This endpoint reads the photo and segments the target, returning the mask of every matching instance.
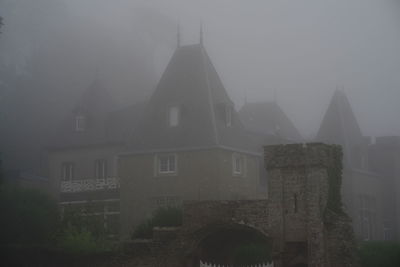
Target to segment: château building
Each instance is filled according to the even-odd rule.
[[[262,147],[266,145],[304,142],[299,132],[276,102],[245,103],[237,112],[201,40],[198,44],[178,46],[172,56],[154,92],[146,104],[135,104],[125,108],[116,108],[109,92],[98,79],[89,86],[76,106],[61,124],[55,137],[49,145],[49,176],[53,192],[57,197],[63,212],[74,211],[86,216],[97,217],[109,235],[128,239],[134,227],[149,217],[157,207],[180,206],[184,200],[218,200],[267,199],[267,176],[262,157]],[[343,172],[342,191],[344,207],[352,219],[357,238],[365,240],[400,239],[400,199],[397,195],[400,190],[400,142],[398,137],[380,137],[374,142],[363,135],[350,104],[344,92],[336,89],[314,141],[341,145],[343,149]]]

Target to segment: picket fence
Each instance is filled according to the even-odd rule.
[[[200,261],[200,267],[229,267],[231,266],[227,266],[216,264],[208,263]],[[274,267],[274,266],[273,262],[269,262],[271,263],[263,263],[254,265],[246,266],[242,266],[245,267]]]

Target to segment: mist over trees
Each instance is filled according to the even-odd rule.
[[[97,73],[103,83],[120,106],[129,105],[149,97],[176,45],[176,24],[180,20],[183,44],[196,43],[198,39],[200,21],[203,21],[205,44],[227,89],[238,109],[244,101],[272,101],[275,90],[279,104],[306,138],[314,138],[323,113],[336,86],[344,86],[366,135],[398,135],[400,124],[396,121],[399,79],[396,70],[400,65],[397,49],[400,37],[396,28],[399,24],[398,1],[394,0],[379,2],[371,0],[341,1],[309,1],[305,4],[291,1],[256,1],[248,5],[241,1],[187,1],[181,0],[161,1],[125,0],[117,1],[93,0],[0,0],[0,15],[4,18],[5,26],[1,28],[0,43],[0,128],[1,134],[0,149],[4,155],[4,164],[7,169],[37,169],[44,160],[39,150],[51,136],[51,132],[71,109],[84,90],[90,85]],[[316,99],[312,105],[308,104],[310,99]]]
[[[59,124],[71,110],[82,93],[93,81],[96,75],[113,96],[121,107],[143,100],[149,96],[156,82],[154,71],[153,55],[156,49],[163,48],[169,49],[175,45],[173,39],[176,23],[152,9],[139,8],[123,22],[125,26],[116,31],[117,27],[110,17],[88,18],[73,11],[65,1],[44,0],[34,1],[25,0],[21,1],[0,1],[0,10],[8,25],[2,31],[0,46],[0,116],[1,150],[4,155],[4,165],[6,169],[22,169],[40,173],[45,157],[43,150]]]

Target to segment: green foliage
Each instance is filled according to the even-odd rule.
[[[325,222],[330,219],[331,220],[335,218],[334,214],[344,214],[342,201],[341,200],[342,171],[343,167],[342,162],[343,153],[342,155],[342,148],[337,145],[332,148],[331,153],[333,159],[332,166],[328,170],[328,194],[327,207],[325,211],[324,218]]]
[[[370,241],[366,242],[363,242],[360,246],[358,251],[362,267],[374,267],[378,266],[391,267],[396,267],[400,266],[400,243],[396,242],[371,241]]]
[[[180,208],[172,207],[168,207],[164,208],[159,208],[156,210],[151,218],[140,224],[135,228],[131,238],[151,238],[153,234],[153,227],[174,227],[182,225],[182,211]]]
[[[103,252],[112,250],[112,245],[111,241],[107,239],[107,235],[103,226],[103,218],[99,216],[88,215],[87,213],[78,210],[67,206],[65,209],[63,218],[57,239],[57,244],[60,249],[67,252],[77,254],[84,253]]]
[[[154,227],[152,222],[151,219],[148,220],[138,225],[134,230],[133,235],[132,233],[132,238],[148,239],[152,238],[153,232],[153,227]]]
[[[174,207],[168,207],[166,208],[160,208],[155,211],[152,221],[154,226],[163,227],[173,227],[182,225],[182,210],[178,208]]]
[[[65,229],[69,229],[71,226],[79,232],[90,232],[93,236],[97,238],[103,238],[106,234],[103,224],[103,217],[99,216],[89,215],[90,210],[82,211],[77,209],[73,206],[64,206],[64,212],[61,227],[61,232]]]
[[[57,203],[47,195],[39,191],[28,189],[19,188],[19,187],[7,184],[3,184],[0,188],[0,213],[2,217],[0,221],[0,244],[16,244],[20,243],[29,244],[44,244],[51,241],[57,229],[59,220]]]
[[[241,265],[249,265],[258,264],[263,262],[265,263],[270,262],[272,258],[271,255],[271,248],[268,244],[256,243],[250,243],[248,244],[244,244],[239,246],[235,249],[234,260],[236,264]]]
[[[66,252],[75,254],[84,253],[102,252],[111,250],[111,244],[104,239],[94,236],[90,231],[84,230],[79,230],[72,226],[68,226],[63,232],[60,239],[58,243],[59,248]]]

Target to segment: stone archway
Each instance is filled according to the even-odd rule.
[[[330,173],[340,173],[337,168],[340,164],[341,152],[338,147],[321,144],[312,144],[304,145],[297,145],[275,146],[265,148],[265,157],[269,178],[268,200],[204,201],[195,201],[185,202],[183,206],[183,222],[182,226],[171,241],[159,251],[160,266],[167,267],[198,267],[201,260],[214,260],[225,265],[237,260],[231,255],[242,236],[253,236],[250,240],[257,240],[256,236],[263,236],[272,240],[272,257],[275,267],[334,266],[341,267],[354,266],[355,258],[355,244],[349,219],[337,206],[340,198],[340,176],[331,176]]]
[[[198,267],[200,261],[217,264],[224,266],[253,265],[272,261],[272,239],[259,230],[247,225],[234,223],[229,224],[216,224],[208,225],[196,231],[192,236],[197,236],[196,242],[192,244],[192,248],[188,254],[186,260],[187,266]]]

